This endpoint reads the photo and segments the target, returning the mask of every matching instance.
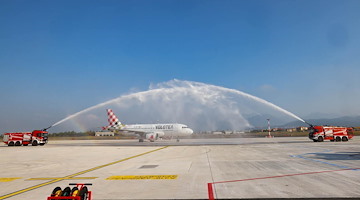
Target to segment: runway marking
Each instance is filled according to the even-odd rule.
[[[21,177],[14,177],[10,178],[0,178],[0,182],[8,182],[13,181],[19,179],[21,179]]]
[[[48,178],[33,178],[27,179],[27,181],[38,180],[55,180],[59,179],[66,180],[70,180],[85,179],[95,179],[99,177],[73,177],[69,178],[65,177],[56,177],[50,178],[50,177]]]
[[[208,194],[209,200],[214,200],[213,184],[214,183],[208,183]]]
[[[332,170],[313,172],[302,173],[294,174],[289,174],[274,176],[265,177],[253,178],[237,180],[223,181],[208,183],[208,194],[209,200],[214,200],[213,185],[218,184],[225,183],[238,182],[247,181],[258,180],[267,179],[278,178],[287,177],[304,175],[315,174],[325,173],[342,171],[359,170],[360,168],[353,168],[351,169],[346,169]]]
[[[111,176],[106,179],[107,180],[137,180],[154,179],[177,179],[178,175],[134,175],[130,176]]]
[[[53,178],[55,179],[41,184],[40,184],[17,191],[6,195],[0,196],[0,200],[4,199],[20,194],[45,186],[58,182],[59,182],[65,179],[75,178],[76,176],[80,175],[102,168],[112,165],[129,160],[135,158],[148,154],[149,154],[166,148],[170,146],[166,146],[157,149],[140,154],[123,159],[113,162],[96,167],[86,170],[73,174],[60,178]]]

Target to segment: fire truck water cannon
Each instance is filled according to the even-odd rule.
[[[313,126],[313,125],[305,121],[304,122],[309,125],[309,128],[312,128]]]
[[[46,131],[52,127],[52,125],[46,128],[42,129],[42,131]]]
[[[92,198],[92,192],[88,190],[87,186],[93,185],[90,183],[70,183],[69,185],[73,185],[75,186],[71,189],[69,186],[67,187],[63,190],[59,187],[56,187],[52,192],[50,196],[50,197],[47,198],[47,200],[91,200]]]

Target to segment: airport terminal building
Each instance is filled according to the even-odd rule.
[[[101,131],[99,132],[95,132],[95,136],[115,136],[114,132],[105,131]]]

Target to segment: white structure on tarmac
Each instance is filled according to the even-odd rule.
[[[114,132],[106,131],[107,132],[103,131],[99,131],[101,132],[95,132],[95,136],[115,136]]]

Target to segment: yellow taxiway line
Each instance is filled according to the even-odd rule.
[[[33,178],[27,179],[27,181],[38,180],[55,180],[59,179],[60,181],[60,179],[65,180],[73,180],[88,179],[95,179],[99,177],[69,177],[71,178],[63,177],[49,177],[47,178]]]
[[[14,177],[10,178],[0,178],[0,182],[8,182],[13,181],[19,179],[21,179],[21,177]]]
[[[126,176],[111,176],[106,179],[107,180],[137,180],[154,179],[177,179],[178,175],[135,175],[129,176],[130,175]]]
[[[4,199],[23,193],[45,186],[67,179],[72,179],[79,175],[81,175],[98,169],[106,167],[112,165],[129,160],[135,158],[148,154],[149,154],[166,148],[170,146],[166,146],[157,149],[140,154],[123,159],[117,161],[102,165],[86,170],[73,174],[64,177],[58,178],[53,178],[53,180],[40,184],[11,193],[6,195],[0,196],[0,200]],[[81,179],[83,178],[78,178]],[[49,179],[44,179],[47,180]]]

